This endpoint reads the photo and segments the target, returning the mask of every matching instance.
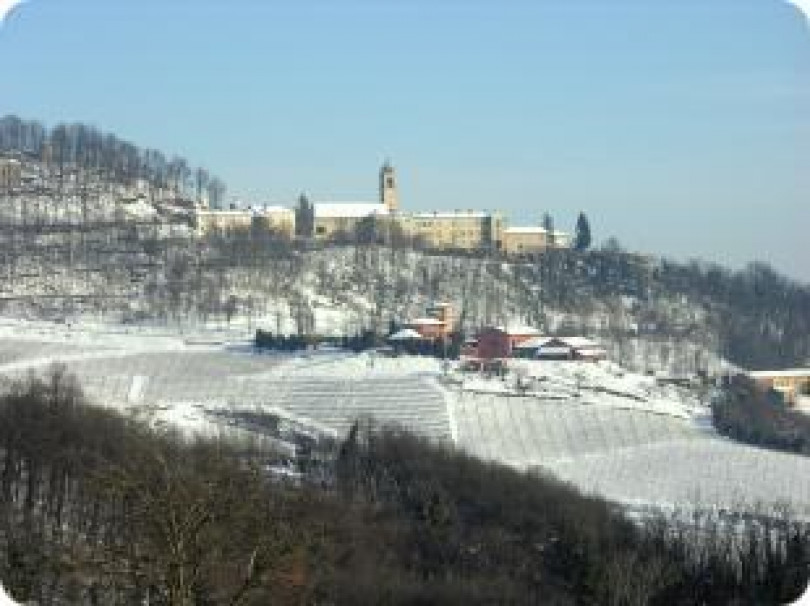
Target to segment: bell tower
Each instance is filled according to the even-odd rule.
[[[386,206],[390,212],[397,212],[399,209],[395,170],[387,159],[380,171],[380,202]]]

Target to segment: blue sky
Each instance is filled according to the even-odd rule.
[[[145,146],[179,153],[225,178],[231,194],[248,200],[290,203],[302,189],[319,199],[374,199],[378,165],[389,156],[399,171],[402,203],[407,210],[502,208],[514,224],[537,223],[545,210],[551,212],[558,227],[571,229],[580,209],[588,213],[597,242],[613,234],[629,248],[686,259],[698,257],[739,267],[756,258],[771,263],[780,270],[810,283],[810,28],[795,10],[780,0],[289,0],[138,0],[29,0],[0,30],[0,114],[14,113],[52,125],[61,120],[88,122]]]

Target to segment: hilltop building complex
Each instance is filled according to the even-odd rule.
[[[201,235],[215,229],[225,230],[254,228],[261,225],[285,237],[307,239],[323,242],[408,243],[436,250],[488,251],[514,255],[538,253],[550,248],[565,248],[570,246],[571,236],[564,232],[548,232],[541,227],[508,227],[501,213],[494,211],[441,211],[408,213],[401,211],[395,169],[387,161],[379,171],[379,200],[346,202],[326,201],[311,201],[305,196],[301,196],[294,210],[281,207],[234,209],[223,211],[200,208],[197,213],[197,232]]]
[[[201,235],[216,230],[238,230],[261,229],[269,231],[289,239],[293,238],[295,234],[295,212],[291,209],[279,206],[266,206],[257,208],[221,210],[203,209],[197,209],[195,216],[197,234]]]

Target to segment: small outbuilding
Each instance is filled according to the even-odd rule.
[[[417,340],[421,340],[425,337],[414,329],[408,328],[404,328],[394,333],[388,337],[388,341],[396,343],[399,342],[404,342]]]
[[[453,327],[453,315],[452,306],[448,303],[434,303],[427,307],[426,314],[422,317],[413,318],[402,323],[402,328],[413,330],[420,334],[422,338],[434,341],[441,340],[446,342],[450,337]]]
[[[394,355],[405,353],[413,355],[427,355],[432,351],[435,346],[435,339],[426,336],[411,328],[404,328],[392,334],[387,338]]]
[[[574,360],[597,361],[607,359],[607,352],[603,347],[593,340],[582,337],[541,337],[527,340],[515,346],[514,357],[553,361]]]
[[[514,349],[522,343],[534,338],[540,337],[540,331],[531,327],[488,327],[480,331],[478,335],[478,357],[482,359],[499,359],[512,357]]]
[[[404,324],[404,328],[418,333],[420,337],[433,340],[440,339],[444,339],[448,333],[448,329],[447,324],[443,321],[435,318],[427,317],[408,320]]]
[[[760,386],[774,390],[782,394],[785,402],[791,406],[798,405],[803,407],[810,404],[810,368],[797,368],[782,370],[764,370],[754,371],[749,374]]]

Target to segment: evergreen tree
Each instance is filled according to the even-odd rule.
[[[584,251],[590,247],[592,240],[591,232],[589,222],[584,212],[580,212],[577,221],[575,231],[575,241],[574,248],[579,251]]]
[[[550,247],[554,245],[554,224],[552,216],[547,212],[545,212],[542,219],[542,227],[547,231],[546,235],[548,246]]]

